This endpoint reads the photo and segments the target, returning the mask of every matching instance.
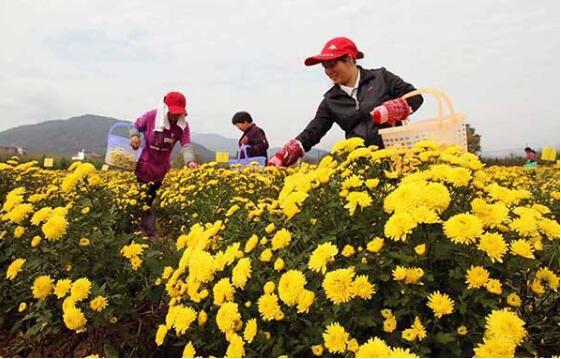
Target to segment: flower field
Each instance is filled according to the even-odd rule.
[[[166,178],[154,206],[158,221],[158,239],[147,239],[134,226],[145,211],[146,185],[139,185],[131,172],[98,171],[88,163],[75,163],[66,171],[47,171],[32,162],[19,164],[16,158],[0,165],[0,271],[0,356],[169,356],[288,357],[311,356],[364,357],[498,357],[559,355],[559,165],[527,169],[519,167],[485,167],[475,155],[424,141],[411,150],[365,148],[359,138],[342,141],[316,166],[304,164],[294,169],[260,168],[226,169],[213,162],[195,170],[173,170]]]

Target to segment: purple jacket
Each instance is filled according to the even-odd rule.
[[[170,129],[165,129],[162,131],[154,131],[155,121],[157,110],[155,109],[147,112],[140,116],[136,121],[134,125],[137,130],[145,134],[146,144],[142,152],[136,167],[135,174],[139,180],[147,182],[161,182],[171,167],[171,156],[173,148],[178,140],[180,143],[185,156],[185,151],[193,151],[190,147],[190,133],[187,121],[184,131],[176,124],[171,124]],[[134,135],[134,128],[131,134]]]

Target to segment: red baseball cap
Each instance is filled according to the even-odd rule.
[[[185,97],[182,93],[173,91],[175,92],[170,92],[164,96],[164,103],[168,106],[168,110],[170,114],[179,115],[183,114],[187,115],[186,106],[186,101]]]
[[[354,42],[346,37],[337,37],[328,41],[323,48],[320,54],[310,57],[305,60],[305,65],[310,66],[315,65],[324,61],[332,60],[348,55],[352,56],[355,59],[359,59],[364,57],[364,54],[358,50]]]

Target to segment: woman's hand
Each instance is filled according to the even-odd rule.
[[[401,98],[390,100],[385,102],[381,105],[375,108],[371,113],[373,121],[376,125],[387,123],[392,124],[396,122],[405,120],[411,112],[411,108],[407,102],[407,101]]]
[[[191,169],[195,169],[199,167],[200,165],[196,162],[192,161],[188,163],[188,167]]]
[[[137,135],[133,135],[130,139],[130,143],[133,150],[137,150],[140,146],[140,137]]]
[[[291,139],[281,150],[277,152],[273,158],[269,160],[268,165],[277,167],[286,166],[290,166],[298,161],[299,158],[303,157],[304,151],[301,143],[297,140]]]

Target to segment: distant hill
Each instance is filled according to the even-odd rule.
[[[101,154],[105,153],[107,131],[117,120],[115,119],[92,115],[82,115],[84,116],[74,117],[67,120],[55,120],[29,125],[25,125],[13,128],[0,132],[0,146],[20,146],[25,148],[27,152],[40,154],[44,153],[49,155],[66,156],[72,155],[83,148],[90,152]]]
[[[54,120],[33,124],[20,126],[0,132],[0,146],[13,147],[23,147],[27,153],[36,155],[63,156],[70,157],[83,149],[88,153],[92,153],[104,156],[107,144],[107,134],[112,125],[121,121],[114,118],[87,114],[81,116],[73,117],[63,120]],[[238,140],[215,134],[207,134],[192,132],[191,136],[198,156],[202,161],[207,162],[215,159],[215,152],[229,152],[233,158],[238,150]],[[307,153],[305,159],[311,162],[316,162],[329,152],[314,149]],[[116,130],[117,134],[128,136],[126,129]],[[280,148],[271,148],[268,152],[270,157]],[[174,156],[178,153],[178,146],[175,147]]]
[[[238,139],[234,139],[226,137],[216,134],[206,134],[193,132],[191,135],[191,140],[197,143],[204,144],[205,147],[212,151],[217,152],[229,152],[232,156],[237,152],[238,148]]]
[[[84,149],[89,153],[93,153],[104,156],[107,144],[107,134],[111,126],[120,121],[114,118],[88,114],[63,120],[54,120],[28,125],[19,126],[0,132],[0,146],[23,147],[27,153],[39,155],[62,156],[69,157]],[[194,140],[193,144],[198,155],[204,161],[215,160],[215,151],[207,148]],[[214,139],[213,145],[219,143],[219,135],[203,135],[193,134],[193,137],[203,140],[210,138]],[[116,133],[127,136],[126,130],[117,130]],[[176,146],[175,153],[179,152]],[[236,140],[231,140],[236,144]]]

